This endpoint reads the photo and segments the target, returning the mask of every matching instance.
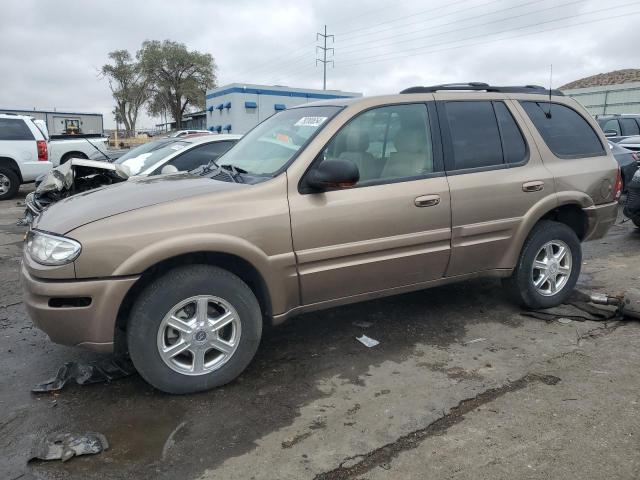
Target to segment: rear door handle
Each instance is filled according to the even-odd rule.
[[[415,198],[414,202],[415,206],[420,207],[429,207],[438,205],[440,202],[440,196],[436,194],[426,195]]]
[[[522,190],[525,192],[535,192],[543,190],[544,186],[544,182],[542,181],[529,181],[522,184]]]

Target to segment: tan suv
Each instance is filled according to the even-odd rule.
[[[258,349],[264,320],[276,325],[295,314],[482,276],[501,277],[513,299],[530,308],[548,307],[562,302],[574,287],[581,268],[581,241],[602,237],[615,220],[621,183],[617,165],[596,122],[574,100],[538,87],[490,87],[486,83],[413,88],[396,95],[322,102],[285,110],[262,122],[216,162],[207,175],[177,174],[131,181],[76,195],[51,206],[40,215],[29,234],[22,269],[25,303],[33,321],[56,342],[104,351],[128,351],[139,373],[156,388],[171,393],[194,392],[225,384],[240,374]]]

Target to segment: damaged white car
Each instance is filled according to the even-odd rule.
[[[240,139],[240,135],[202,135],[189,137],[162,139],[139,146],[112,162],[74,158],[54,169],[37,181],[35,191],[27,195],[25,216],[18,224],[31,224],[34,218],[45,208],[62,199],[82,192],[128,180],[129,178],[188,171],[214,163]]]

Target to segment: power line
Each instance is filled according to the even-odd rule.
[[[357,28],[353,30],[345,32],[336,33],[336,35],[341,36],[347,36],[353,33],[358,32],[364,30],[368,30],[377,26],[384,25],[408,18],[442,9],[442,5],[437,7],[431,8],[423,11],[400,17],[369,26],[365,27]],[[448,7],[463,3],[466,3],[471,0],[459,0],[450,4],[446,5]]]
[[[541,3],[548,0],[532,0],[521,4],[497,10],[460,19],[456,19],[446,23],[440,24],[431,27],[429,28],[434,29],[446,26],[480,18],[527,6],[532,4]],[[377,41],[387,40],[425,31],[424,27],[419,29],[379,38]],[[444,16],[435,17],[425,20],[421,20],[407,24],[402,27],[429,22],[449,15],[442,15]],[[349,44],[340,50],[342,51],[348,50],[353,47],[370,43],[370,41],[359,42],[361,43]],[[476,7],[466,9],[454,11],[452,14],[463,11],[468,12]],[[503,0],[496,0],[480,5],[484,6],[501,1]],[[391,29],[393,30],[397,27],[393,27]]]
[[[376,48],[398,45],[409,42],[414,42],[418,40],[422,40],[427,38],[438,37],[449,33],[453,33],[466,30],[473,27],[483,27],[489,25],[527,16],[531,14],[531,11],[519,14],[508,17],[504,17],[475,25],[447,30],[440,32],[404,40],[377,45]],[[543,12],[580,3],[582,3],[586,0],[572,0],[571,2],[567,2],[559,5],[555,5],[542,9],[537,10],[536,13]],[[362,48],[350,51],[349,54],[371,50],[371,47],[367,48]]]
[[[367,61],[361,61],[354,63],[343,65],[338,65],[342,68],[349,68],[366,64],[374,63],[412,57],[427,54],[480,45],[490,43],[518,38],[558,30],[564,28],[586,25],[588,24],[640,14],[640,11],[627,12],[619,15],[606,17],[565,25],[561,25],[533,32],[528,32],[516,35],[467,44],[454,46],[440,49],[423,51],[406,55],[384,56],[386,57]],[[540,25],[545,24],[550,22],[542,22],[533,24],[518,28],[518,29],[534,27]],[[574,18],[584,15],[582,14],[569,17],[563,19]],[[465,40],[458,40],[444,43],[456,43]],[[610,7],[598,11],[607,10],[612,10]],[[503,33],[510,30],[504,31],[495,33]],[[405,51],[410,51],[416,49],[410,49]],[[429,47],[420,47],[424,49]],[[588,13],[596,13],[595,11]]]
[[[348,36],[347,43],[358,37],[364,37],[372,35],[376,35],[383,32],[391,30],[395,30],[399,27],[403,28],[409,26],[421,23],[430,22],[442,18],[453,15],[457,13],[469,11],[484,7],[488,5],[500,2],[504,0],[493,0],[479,5],[471,6],[470,7],[457,10],[441,15],[431,16],[429,18],[407,23],[400,25],[391,25],[385,28],[371,32],[365,32],[354,35]],[[401,17],[392,22],[384,22],[375,26],[385,25],[384,24],[420,16],[425,13],[431,12],[428,10],[426,11],[420,12],[410,15]],[[337,33],[339,39],[344,37]],[[463,3],[462,1],[457,3]],[[455,5],[456,3],[450,4]],[[373,28],[376,26],[370,27]]]
[[[323,53],[323,58],[321,59],[316,58],[316,66],[318,62],[323,63],[323,90],[326,90],[326,73],[327,63],[332,63],[333,66],[333,60],[327,60],[327,53],[329,50],[333,54],[335,49],[327,46],[327,39],[330,37],[333,43],[334,39],[334,35],[327,35],[327,27],[325,24],[324,29],[324,33],[316,33],[316,41],[321,37],[323,40],[323,46],[316,46],[316,53],[319,48]]]

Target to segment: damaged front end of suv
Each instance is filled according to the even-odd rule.
[[[35,217],[48,206],[72,195],[104,186],[125,181],[130,177],[130,172],[127,166],[107,162],[84,159],[73,159],[53,169],[48,173],[36,181],[36,189],[27,195],[25,201],[26,207],[24,217],[17,223],[21,225],[31,225]]]

